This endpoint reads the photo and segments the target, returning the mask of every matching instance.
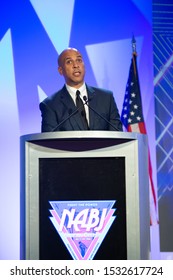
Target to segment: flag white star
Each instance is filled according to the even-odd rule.
[[[132,119],[130,117],[128,120],[128,123],[131,123],[132,121]]]

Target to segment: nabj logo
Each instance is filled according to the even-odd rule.
[[[50,211],[51,215],[50,219],[71,255],[74,260],[92,260],[99,248],[107,233],[116,217],[117,216],[113,216],[116,209],[111,208],[115,205],[115,201],[109,200],[103,201],[51,201],[49,202],[52,208]]]

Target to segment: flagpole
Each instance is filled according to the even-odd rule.
[[[137,61],[136,40],[133,34],[131,39],[132,49],[132,57],[130,66],[129,75],[126,87],[126,91],[123,104],[123,109],[121,115],[122,122],[128,132],[136,132],[144,134],[147,134],[145,123],[143,115],[142,100],[141,96],[139,79],[138,74]],[[151,223],[150,231],[151,237],[150,235],[151,243],[151,259],[160,259],[160,252],[159,229],[159,225],[157,208],[157,202],[156,193],[153,181],[152,170],[149,147],[148,148],[148,158],[149,180],[149,190],[150,198],[149,196],[150,204],[150,225]],[[133,107],[136,106],[138,107]],[[157,254],[157,258],[156,257]]]
[[[151,259],[160,259],[160,240],[159,225],[159,221],[157,215],[156,218],[156,220],[154,219],[156,221],[152,221],[152,216],[151,214],[150,219],[150,235],[151,249],[150,253],[151,255]],[[150,213],[152,214],[152,210],[154,213],[156,210],[156,216],[158,213],[157,212],[158,205],[156,199],[156,195],[152,177],[152,167],[150,155],[150,150],[149,153],[149,177],[150,193],[152,192],[153,195],[150,195],[151,199],[153,196],[153,200],[154,208],[156,209],[151,210],[152,208],[151,206]],[[136,44],[136,40],[133,33],[131,42],[132,44],[132,57],[133,63],[134,73],[136,77],[136,81],[138,86],[139,93],[140,91],[139,80],[138,75],[136,57],[137,57]],[[152,202],[150,202],[150,205],[152,205]]]
[[[132,38],[132,42],[131,40],[132,44],[132,53],[136,55],[136,40],[133,34]]]
[[[131,40],[132,46],[132,57],[133,63],[134,73],[137,80],[138,81],[138,75],[137,70],[136,59],[137,55],[136,48],[136,40],[134,36],[134,33],[132,36],[132,42]],[[138,82],[138,87],[139,87],[139,83]],[[140,88],[139,89],[140,91]]]

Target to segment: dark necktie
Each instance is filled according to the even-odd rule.
[[[81,119],[83,123],[84,129],[87,130],[88,130],[88,123],[86,117],[86,113],[84,107],[84,105],[80,97],[80,92],[78,89],[76,92],[76,105],[79,110],[79,113],[81,117]]]

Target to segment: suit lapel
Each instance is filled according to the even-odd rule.
[[[88,98],[89,102],[89,106],[91,106],[95,111],[97,106],[97,101],[95,97],[95,91],[92,87],[86,86],[87,88]],[[94,129],[95,118],[95,114],[96,114],[93,110],[89,109],[89,116],[90,130]]]

